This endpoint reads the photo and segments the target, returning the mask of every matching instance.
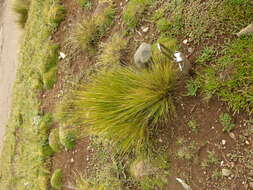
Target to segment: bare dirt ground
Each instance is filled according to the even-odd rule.
[[[20,34],[18,27],[15,22],[15,16],[12,11],[12,2],[8,1],[0,0],[0,150],[1,148],[5,130],[5,126],[8,119],[9,111],[10,113],[11,99],[12,89],[15,79],[16,74],[16,70],[18,63],[17,55],[18,47],[18,41]]]

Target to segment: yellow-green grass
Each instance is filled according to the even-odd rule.
[[[172,66],[171,61],[164,57],[154,58],[156,64],[152,65],[151,69],[140,71],[129,68],[120,67],[107,71],[101,71],[98,76],[93,78],[93,82],[80,88],[79,90],[75,91],[72,101],[63,102],[64,105],[59,117],[65,119],[67,118],[77,125],[86,126],[90,133],[101,136],[110,140],[120,147],[123,153],[128,152],[132,147],[133,151],[138,150],[148,144],[148,129],[160,121],[162,121],[174,112],[173,100],[172,95],[176,79],[176,72]]]
[[[91,16],[91,18],[87,18],[81,21],[76,24],[71,32],[69,40],[71,45],[77,50],[87,51],[87,50],[91,51],[93,46],[94,46],[100,37],[104,34],[106,30],[112,23],[114,18],[115,12],[113,7],[110,3],[109,6],[105,8],[101,12],[96,15]]]
[[[24,38],[21,46],[20,55],[20,64],[17,73],[17,78],[14,87],[12,101],[13,99],[11,114],[6,129],[7,130],[2,153],[1,158],[0,175],[1,173],[0,189],[39,190],[46,190],[48,187],[48,183],[50,176],[50,172],[47,166],[47,159],[53,153],[48,144],[48,135],[51,124],[51,120],[47,113],[45,116],[40,110],[41,101],[38,96],[42,89],[43,85],[41,85],[45,66],[50,58],[54,49],[50,39],[61,19],[57,19],[59,14],[46,14],[45,7],[52,9],[62,10],[59,0],[32,0],[29,9],[29,15],[24,32]]]
[[[153,0],[130,0],[126,7],[126,8],[123,13],[123,20],[126,25],[129,29],[134,29],[139,23],[139,22],[141,15],[145,10],[148,6],[152,4]]]
[[[105,66],[120,65],[120,60],[122,51],[126,48],[127,42],[127,40],[123,38],[122,34],[116,33],[107,41],[109,42],[104,43],[101,45],[102,51],[98,58],[98,63]]]

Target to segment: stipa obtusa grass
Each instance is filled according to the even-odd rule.
[[[160,121],[166,119],[168,115],[173,115],[174,109],[172,95],[176,78],[176,74],[170,61],[166,58],[162,57],[154,59],[154,63],[149,69],[138,71],[131,68],[124,68],[122,67],[113,69],[110,71],[101,71],[100,75],[94,78],[92,83],[82,87],[74,93],[75,95],[72,102],[66,101],[62,115],[62,117],[69,117],[81,126],[91,126],[87,129],[93,134],[105,137],[111,140],[120,147],[122,152],[126,152],[131,148],[140,148],[148,143],[148,128],[156,124]]]

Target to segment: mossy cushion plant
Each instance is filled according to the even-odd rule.
[[[61,169],[56,169],[53,174],[50,181],[51,182],[51,186],[56,189],[61,189],[62,185],[62,173]]]
[[[148,128],[149,128],[173,114],[175,110],[173,104],[172,95],[176,78],[176,73],[170,60],[161,56],[154,59],[155,64],[152,65],[150,69],[139,71],[132,68],[121,67],[107,71],[102,71],[98,76],[94,78],[92,82],[86,86],[80,87],[80,89],[76,91],[72,101],[65,102],[63,113],[63,117],[69,116],[73,120],[74,117],[80,126],[91,126],[87,128],[91,134],[93,134],[102,136],[111,140],[117,145],[119,145],[122,152],[126,152],[131,149],[135,150],[146,145],[148,142]]]

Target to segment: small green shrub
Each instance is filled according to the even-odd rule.
[[[188,122],[188,126],[193,132],[197,132],[198,130],[198,125],[196,120],[191,120]]]
[[[186,96],[196,96],[197,94],[197,92],[200,87],[199,81],[192,79],[191,79],[187,81],[186,85],[187,91]]]
[[[68,150],[70,150],[74,148],[75,144],[76,136],[75,132],[70,129],[64,129],[64,127],[60,127],[59,132],[59,139],[61,144]]]
[[[62,148],[62,146],[60,142],[59,135],[59,128],[56,128],[52,130],[49,136],[49,144],[53,151],[54,150],[56,152],[60,151]]]
[[[156,23],[156,27],[157,27],[159,31],[164,32],[168,31],[170,29],[171,25],[169,21],[167,20],[169,19],[163,18],[159,19]]]
[[[96,44],[97,40],[103,35],[107,28],[111,25],[114,18],[115,13],[114,9],[111,5],[103,10],[99,15],[92,16],[90,19],[86,19],[83,21],[79,23],[77,23],[72,32],[70,35],[70,42],[76,49],[80,49],[84,51],[89,49],[92,45]]]
[[[87,129],[92,133],[103,137],[109,139],[121,147],[121,152],[126,152],[132,148],[137,148],[137,149],[146,145],[148,137],[148,129],[149,127],[167,119],[169,114],[171,116],[174,114],[175,110],[172,96],[176,80],[176,73],[170,60],[161,56],[154,59],[155,64],[153,64],[149,70],[135,70],[132,68],[117,68],[106,72],[102,71],[99,76],[95,77],[92,82],[76,91],[72,101],[66,102],[65,111],[65,118],[68,114],[70,118],[75,118],[80,126],[91,126]]]
[[[206,47],[202,52],[200,56],[197,58],[197,62],[201,63],[202,64],[206,63],[211,61],[213,57],[215,52],[213,48],[209,47]]]
[[[150,5],[151,4],[153,0],[131,0],[127,5],[127,6],[123,13],[123,20],[125,24],[126,24],[129,29],[133,29],[137,26],[139,22],[139,18],[144,11],[145,11],[146,7]]]
[[[62,173],[61,169],[56,169],[53,174],[50,181],[51,182],[51,186],[56,189],[61,189],[62,187]]]
[[[28,18],[28,16],[30,5],[30,0],[15,0],[13,10],[14,8],[14,11],[18,14],[18,18],[17,23],[23,28],[24,28]]]
[[[104,65],[111,65],[115,64],[116,65],[120,65],[120,59],[122,50],[124,50],[125,49],[127,44],[127,40],[123,39],[122,35],[118,34],[113,35],[112,37],[108,42],[101,45],[102,49],[102,52],[98,58],[98,63]]]
[[[228,113],[225,113],[221,114],[219,118],[219,122],[221,123],[224,128],[223,129],[224,132],[231,132],[235,127],[235,125],[232,121],[232,119]]]

